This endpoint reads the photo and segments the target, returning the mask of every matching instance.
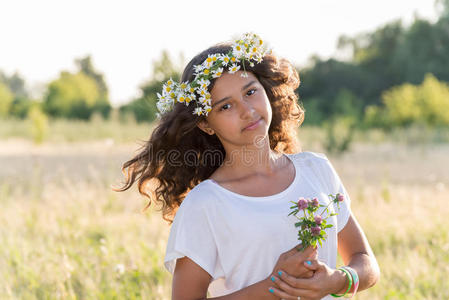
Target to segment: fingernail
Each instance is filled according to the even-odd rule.
[[[312,264],[311,261],[306,261],[307,264],[310,265]]]
[[[275,277],[273,276],[271,276],[271,280],[274,282],[275,281]]]
[[[269,292],[274,293],[274,291],[271,287],[269,290]]]
[[[282,275],[282,271],[279,271],[278,274],[280,277]]]

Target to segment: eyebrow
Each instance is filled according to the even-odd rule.
[[[219,104],[220,103],[232,97],[228,96],[218,101],[212,105],[212,108]],[[257,81],[253,80],[252,81],[243,86],[241,90],[242,91],[249,87],[251,85]]]

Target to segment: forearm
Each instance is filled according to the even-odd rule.
[[[358,291],[362,291],[371,287],[378,281],[380,276],[380,272],[379,267],[375,259],[373,259],[368,255],[364,253],[358,253],[353,255],[349,262],[348,266],[356,270],[359,278],[359,284]],[[345,293],[349,285],[349,281],[346,276],[342,271],[339,270],[337,280],[341,283],[337,286],[343,287],[335,294],[341,294]],[[348,293],[353,292],[354,287],[353,285],[351,289]]]
[[[269,287],[273,286],[273,282],[268,278],[260,281],[235,292],[224,296],[211,298],[206,299],[223,300],[246,300],[250,299],[271,300],[277,300],[281,299],[272,294],[268,291]]]

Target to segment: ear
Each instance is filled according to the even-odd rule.
[[[212,135],[214,134],[214,130],[211,128],[210,127],[207,121],[206,120],[202,120],[198,122],[197,125],[200,129],[210,135]]]

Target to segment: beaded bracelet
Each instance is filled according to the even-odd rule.
[[[344,294],[342,295],[330,294],[331,296],[336,297],[342,297],[346,295],[351,288],[353,283],[352,277],[349,271],[342,267],[341,267],[337,270],[340,270],[344,272],[346,276],[349,280],[349,284],[348,288]]]
[[[343,266],[342,268],[346,269],[351,275],[351,276],[353,280],[354,290],[350,299],[356,295],[359,285],[359,278],[356,270],[348,266]]]

